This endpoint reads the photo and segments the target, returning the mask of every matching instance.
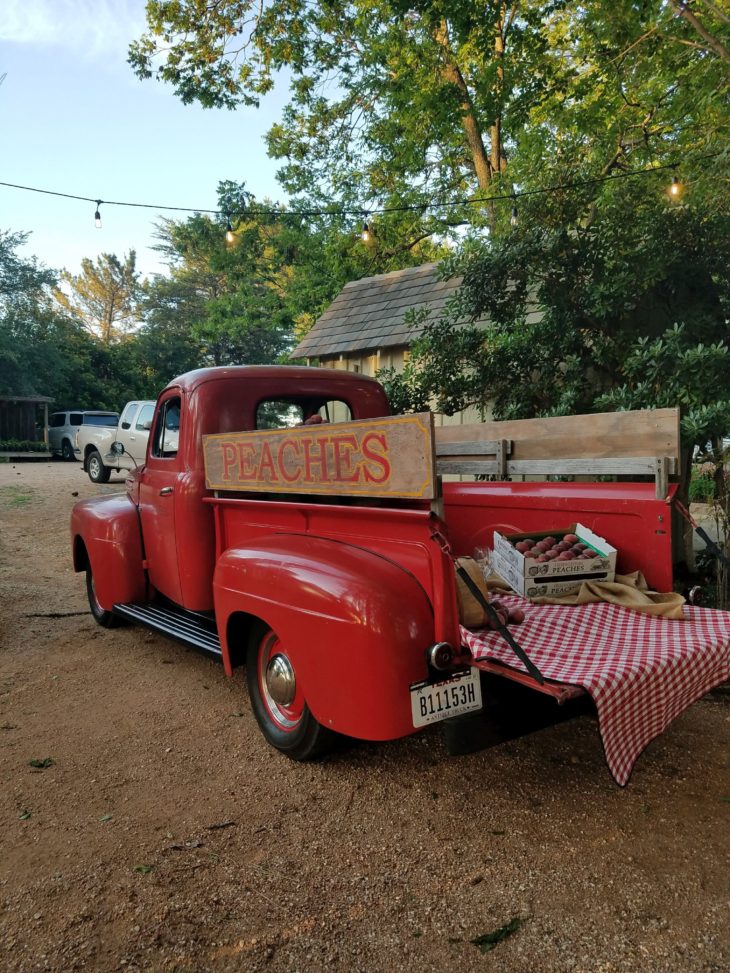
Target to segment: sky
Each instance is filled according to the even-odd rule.
[[[0,182],[97,199],[215,210],[217,184],[224,179],[243,183],[258,199],[287,200],[275,180],[276,163],[266,157],[264,134],[280,114],[287,92],[275,91],[256,108],[206,110],[194,105],[183,105],[168,84],[139,80],[126,62],[128,44],[145,30],[144,0],[0,0],[0,93]],[[46,266],[78,273],[84,256],[94,260],[103,252],[122,256],[134,248],[142,275],[165,272],[154,247],[155,223],[163,216],[184,219],[187,213],[101,205],[102,229],[94,228],[95,204],[0,186],[0,230],[32,234],[21,252],[24,257],[36,256]]]

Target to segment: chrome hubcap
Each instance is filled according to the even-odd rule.
[[[290,706],[295,698],[296,690],[296,681],[294,671],[287,657],[281,654],[274,654],[267,664],[265,676],[266,688],[271,700],[279,706]]]

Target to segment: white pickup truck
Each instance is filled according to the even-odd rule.
[[[76,452],[83,458],[83,468],[94,483],[106,483],[112,472],[131,469],[144,463],[155,405],[155,401],[129,401],[123,409],[117,428],[84,426],[78,430],[76,441]],[[110,452],[114,441],[122,442],[125,452],[119,454]]]

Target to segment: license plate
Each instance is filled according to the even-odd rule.
[[[413,727],[420,727],[482,708],[481,687],[478,669],[471,668],[451,674],[448,679],[435,683],[422,682],[410,686]]]

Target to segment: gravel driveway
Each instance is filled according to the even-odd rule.
[[[215,662],[137,627],[106,631],[96,626],[87,610],[83,580],[71,568],[67,521],[74,498],[121,490],[123,482],[94,486],[75,463],[0,464],[0,971],[310,971],[473,971],[501,973],[720,973],[730,969],[728,894],[728,822],[730,795],[727,761],[730,714],[727,694],[711,694],[682,715],[640,758],[627,788],[616,787],[605,764],[595,723],[586,716],[466,757],[448,758],[438,727],[403,741],[382,745],[355,744],[320,764],[295,765],[266,746],[255,724],[241,675],[229,681]]]

